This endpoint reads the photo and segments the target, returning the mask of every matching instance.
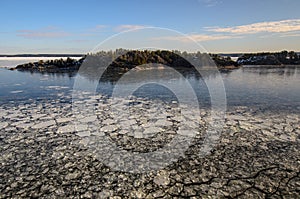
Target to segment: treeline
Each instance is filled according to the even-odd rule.
[[[80,54],[16,54],[14,55],[0,55],[0,57],[81,57],[85,55]]]
[[[201,52],[191,53],[175,51],[159,50],[154,51],[144,50],[131,50],[129,51],[121,49],[117,49],[116,51],[102,51],[91,54],[88,54],[80,71],[78,72],[83,76],[92,77],[97,78],[97,74],[102,74],[100,80],[101,81],[107,81],[115,82],[119,80],[124,74],[135,67],[147,64],[147,67],[156,67],[156,64],[167,66],[171,67],[184,76],[192,75],[197,78],[201,78],[201,75],[197,69],[193,66],[204,67],[210,67],[215,66],[214,62],[211,58],[209,54],[199,53]],[[101,71],[102,67],[106,67],[105,71]]]
[[[107,57],[111,57],[114,61],[113,65],[140,65],[150,63],[157,63],[170,65],[172,66],[191,67],[191,65],[204,66],[212,66],[216,65],[217,67],[221,68],[229,66],[238,67],[239,65],[228,56],[226,57],[216,54],[196,52],[190,53],[183,51],[183,52],[176,50],[171,51],[167,50],[158,50],[154,51],[144,50],[136,50],[116,49],[116,51],[100,51],[96,53],[90,53],[86,56],[98,57],[96,56]],[[191,62],[190,64],[187,62]]]
[[[90,53],[78,60],[70,58],[49,60],[45,61],[41,60],[37,62],[22,64],[12,69],[38,71],[58,72],[65,71],[77,71],[86,58],[88,63],[93,63],[91,71],[95,69],[95,67],[102,67],[109,63],[109,72],[113,73],[123,71],[127,71],[137,66],[145,64],[154,63],[161,64],[182,70],[190,69],[194,66],[201,67],[207,67],[216,66],[220,70],[229,70],[239,68],[240,65],[291,65],[300,64],[300,56],[293,51],[272,52],[254,53],[248,53],[240,56],[237,61],[233,61],[230,56],[223,56],[219,54],[203,53],[198,52],[192,53],[178,51],[158,50],[153,51],[147,50],[135,50],[117,49],[114,51],[101,51],[94,53]]]
[[[203,67],[207,67],[216,66],[220,69],[233,69],[238,67],[238,64],[236,62],[232,61],[230,57],[225,57],[215,54],[199,53],[201,52],[191,53],[183,52],[179,51],[157,50],[153,51],[147,50],[135,50],[117,49],[114,51],[101,51],[94,53],[90,53],[78,60],[70,58],[65,59],[61,59],[49,60],[45,61],[41,60],[37,62],[29,63],[18,65],[15,69],[22,70],[45,71],[54,72],[58,72],[61,70],[78,70],[80,66],[85,60],[95,69],[95,67],[102,67],[106,65],[104,64],[109,64],[109,69],[111,73],[129,70],[137,66],[145,64],[154,63],[166,65],[177,69],[184,70],[194,68],[193,66]]]
[[[232,66],[237,67],[241,64],[239,64],[235,61],[232,60],[230,56],[222,56],[218,54],[210,54],[212,53],[209,54],[210,56],[218,67],[223,67]]]
[[[296,65],[300,64],[300,57],[296,52],[292,51],[288,52],[289,51],[282,51],[280,52],[270,52],[254,53],[250,53],[244,54],[240,57],[238,58],[237,62],[238,64],[247,65]]]

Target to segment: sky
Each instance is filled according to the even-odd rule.
[[[115,47],[131,48],[133,43],[135,48],[148,46],[170,48],[177,48],[181,50],[194,51],[196,48],[188,48],[189,45],[195,46],[195,41],[199,47],[200,51],[204,51],[216,53],[253,52],[291,50],[300,52],[300,0],[150,0],[102,0],[53,0],[49,1],[33,0],[0,0],[0,54],[43,53],[85,53],[93,51],[97,46],[104,50]],[[152,27],[152,33],[142,32],[137,34],[140,28]],[[99,47],[103,41],[107,42],[106,46]],[[123,34],[122,37],[113,36]],[[140,41],[148,40],[144,43]],[[110,46],[110,42],[115,44]]]

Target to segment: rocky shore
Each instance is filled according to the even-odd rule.
[[[82,104],[91,104],[95,108],[89,117],[76,116],[71,104],[61,100],[35,101],[1,104],[0,112],[0,198],[127,198],[279,198],[297,198],[300,194],[300,139],[299,114],[264,112],[260,110],[243,107],[236,107],[227,111],[224,127],[220,138],[208,155],[199,157],[199,152],[203,143],[204,133],[210,120],[210,110],[201,108],[199,116],[187,106],[183,109],[179,108],[176,102],[170,104],[138,98],[110,100],[102,96],[95,96],[87,99],[82,99]],[[187,128],[196,129],[197,133],[182,157],[163,168],[147,172],[133,173],[116,170],[99,159],[99,152],[97,148],[97,142],[101,142],[101,136],[108,137],[120,147],[127,151],[139,153],[145,153],[159,149],[168,143],[178,134],[186,136],[188,131],[180,131],[178,117],[187,110],[189,114],[180,122]]]
[[[28,71],[35,72],[46,72],[55,73],[68,72],[77,71],[82,63],[84,59],[84,57],[77,60],[78,59],[73,59],[68,57],[66,60],[62,59],[46,60],[48,61],[41,60],[37,62],[21,64],[17,66],[14,68],[10,68],[10,70]]]
[[[267,66],[273,65],[278,66],[293,65],[300,65],[300,60],[299,55],[300,54],[293,51],[287,52],[289,51],[283,51],[279,52],[272,52],[252,53],[246,53],[240,56],[237,61],[238,64],[247,65],[260,65]]]

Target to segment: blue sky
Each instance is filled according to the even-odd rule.
[[[248,52],[289,50],[300,51],[300,0],[153,0],[149,1],[135,0],[104,1],[96,0],[53,0],[49,1],[33,0],[0,0],[0,19],[1,23],[0,36],[0,54],[33,53],[84,53],[88,52],[101,42],[111,36],[127,30],[151,26],[171,29],[185,34],[201,45],[209,52]],[[160,36],[166,48],[174,42],[189,42],[181,35]],[[131,39],[124,41],[130,43],[135,42]]]

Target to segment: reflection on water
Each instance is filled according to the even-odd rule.
[[[251,73],[255,73],[261,75],[276,74],[280,76],[292,76],[298,74],[300,74],[300,71],[298,66],[292,66],[280,67],[272,68],[268,67],[246,66],[248,67],[243,67],[243,71],[246,72]]]
[[[227,92],[227,97],[230,104],[239,105],[247,105],[258,106],[263,108],[267,108],[284,109],[290,111],[300,111],[300,78],[299,67],[295,66],[294,67],[278,68],[250,67],[245,67],[239,70],[234,71],[230,74],[224,76],[224,82],[226,86]]]
[[[300,113],[300,67],[294,66],[295,67],[275,68],[253,67],[246,67],[235,70],[228,73],[221,73],[225,86],[228,106],[255,106],[264,109],[279,109],[296,112]],[[35,73],[12,71],[0,69],[0,91],[1,103],[5,103],[12,100],[41,99],[59,98],[64,99],[71,95],[75,77],[81,77],[81,85],[86,85],[87,89],[91,85],[97,84],[97,91],[101,93],[110,94],[116,82],[103,78],[99,85],[99,79],[87,74],[64,73],[60,74]],[[187,80],[196,92],[200,106],[210,106],[210,97],[206,83],[214,84],[217,73],[206,70],[201,72],[201,76],[190,73],[186,73],[180,77],[171,76],[169,70],[164,69],[154,72],[150,70],[137,70],[136,75],[119,83],[122,87],[130,86],[137,83],[142,84],[145,82],[144,86],[136,90],[135,94],[139,96],[151,97],[155,97],[172,100],[175,98],[169,90],[156,84],[149,84],[149,81],[164,83],[171,82],[180,89],[184,81]]]
[[[59,96],[63,96],[71,92],[73,86],[74,78],[75,74],[59,73],[56,74],[52,73],[40,73],[26,72],[12,71],[5,69],[0,69],[0,103],[13,102],[13,101],[26,100],[32,99],[35,100],[56,98]]]

